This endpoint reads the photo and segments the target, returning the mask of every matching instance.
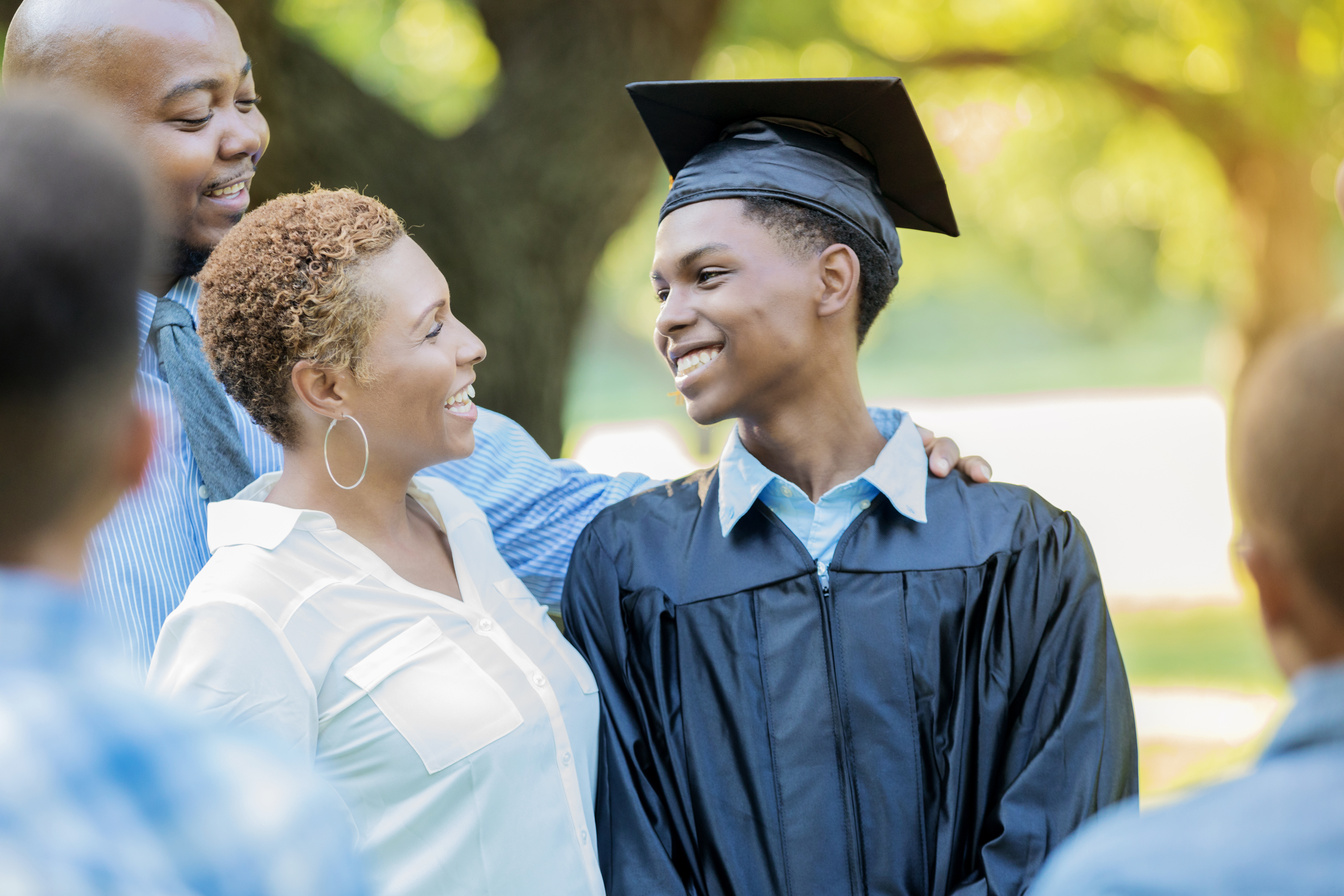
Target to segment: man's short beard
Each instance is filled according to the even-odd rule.
[[[199,247],[190,245],[183,241],[177,241],[173,244],[171,258],[171,270],[175,281],[187,277],[193,276],[200,272],[209,258],[213,247]]]
[[[207,262],[214,247],[210,246],[203,247],[190,245],[184,240],[178,239],[172,243],[169,257],[171,261],[171,271],[175,281],[187,277],[192,277],[199,273]],[[241,212],[230,218],[230,226],[236,225],[245,214]]]

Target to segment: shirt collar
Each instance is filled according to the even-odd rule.
[[[925,492],[927,469],[927,459],[919,433],[909,415],[900,411],[871,408],[869,412],[882,435],[889,439],[872,466],[856,477],[865,480],[881,492],[898,512],[916,522],[926,522]],[[719,515],[722,533],[725,538],[773,480],[785,481],[762,464],[742,444],[735,425],[730,432],[719,462]]]
[[[1264,754],[1265,759],[1298,749],[1324,743],[1344,743],[1344,660],[1333,663],[1309,667],[1298,674],[1293,681],[1292,688],[1295,704],[1281,725]]]
[[[165,297],[182,304],[196,320],[200,291],[200,285],[191,277],[183,277],[170,288]],[[159,297],[147,291],[140,291],[138,295],[137,310],[140,344],[143,345],[147,342],[155,310]]]
[[[207,504],[207,543],[211,554],[224,546],[251,545],[274,551],[295,529],[316,530],[337,528],[334,519],[325,512],[295,508],[265,502],[280,474],[276,472],[262,475],[230,499]],[[430,478],[416,478],[409,486],[408,495],[420,503],[447,534],[468,520],[485,521],[484,513],[447,482]]]

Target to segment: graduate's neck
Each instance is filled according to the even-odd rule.
[[[798,400],[771,408],[765,413],[740,417],[736,426],[743,446],[768,469],[805,491],[814,504],[832,488],[852,479],[872,466],[886,442],[867,411],[855,370],[838,389],[835,383],[820,384]]]

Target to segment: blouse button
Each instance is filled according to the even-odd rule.
[[[544,689],[547,683],[546,677],[540,672],[536,672],[531,676],[531,681],[534,686],[539,689]]]
[[[580,831],[579,838],[581,843],[586,845],[589,840],[589,835],[586,829]]]
[[[479,633],[485,634],[493,630],[494,626],[493,620],[489,618],[482,618],[477,624],[476,628]]]
[[[561,760],[563,766],[568,767],[572,760],[572,754],[567,751],[562,755]]]

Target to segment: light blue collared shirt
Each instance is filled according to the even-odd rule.
[[[159,371],[157,352],[147,341],[157,297],[141,292],[137,306],[141,349],[134,388],[138,402],[157,418],[154,452],[142,486],[125,497],[92,535],[84,585],[93,601],[112,619],[129,654],[145,672],[162,623],[208,559],[206,505],[200,472],[190,450],[172,394]],[[484,510],[501,555],[541,602],[557,604],[576,536],[599,510],[650,484],[643,475],[625,474],[614,478],[588,472],[571,460],[552,460],[515,421],[481,408],[475,427],[476,450],[470,457],[429,468],[420,475],[451,481]],[[281,468],[282,449],[230,398],[230,409],[255,476]],[[190,278],[179,281],[166,296],[184,305],[195,320],[200,286]],[[488,366],[478,385],[488,391]]]
[[[335,795],[301,766],[282,761],[268,746],[213,729],[147,695],[101,619],[92,614],[72,587],[33,572],[0,567],[0,846],[0,891],[9,896],[55,893],[188,893],[213,896],[362,896],[367,892],[353,852],[355,833]]]
[[[905,412],[883,409],[869,409],[881,435],[889,439],[872,466],[853,479],[832,488],[814,505],[804,490],[769,470],[742,445],[736,426],[730,433],[719,461],[719,513],[722,533],[726,537],[758,498],[798,537],[818,564],[818,572],[824,582],[828,580],[827,570],[843,533],[880,492],[896,510],[913,521],[926,522],[925,499],[927,456],[915,424]]]
[[[1035,896],[1079,896],[1084,893],[1111,896],[1198,896],[1202,894],[1336,894],[1344,892],[1344,751],[1344,661],[1303,670],[1292,683],[1296,702],[1255,768],[1246,776],[1202,790],[1177,803],[1136,814],[1132,801],[1104,812],[1080,830],[1048,861],[1031,893]]]

